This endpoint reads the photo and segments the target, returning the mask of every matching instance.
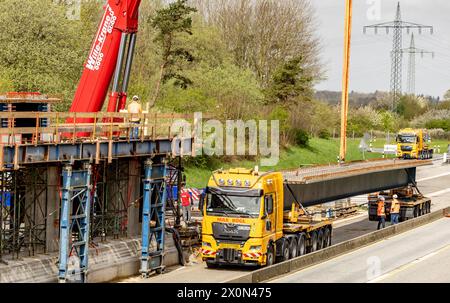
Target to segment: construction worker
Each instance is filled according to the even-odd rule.
[[[206,197],[206,189],[207,188],[203,189],[200,195],[199,204],[199,210],[201,215],[203,216],[203,210],[204,204]]]
[[[385,211],[385,198],[381,196],[379,196],[378,201],[377,208],[378,224],[378,229],[377,227],[378,231],[382,225],[383,228],[385,228],[385,220],[386,216]]]
[[[135,95],[132,99],[132,102],[128,105],[127,109],[128,113],[132,114],[136,114],[136,116],[132,116],[130,120],[131,123],[136,124],[140,124],[141,120],[139,116],[142,112],[142,107],[139,101],[139,97]],[[130,134],[130,139],[138,139],[139,137],[139,127],[133,127]]]
[[[393,199],[392,201],[390,213],[391,213],[391,225],[394,225],[399,223],[400,209],[400,202],[398,201],[398,197],[395,193],[395,195],[393,195]]]
[[[181,195],[181,200],[183,216],[184,221],[187,223],[190,221],[191,212],[192,198],[190,194],[186,189],[182,188]]]

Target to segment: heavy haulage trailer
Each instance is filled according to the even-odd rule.
[[[202,225],[202,258],[209,268],[225,265],[269,266],[276,262],[283,261],[328,247],[332,244],[332,221],[326,218],[318,219],[309,214],[306,208],[312,206],[360,195],[393,190],[398,193],[403,192],[405,200],[403,206],[406,207],[414,195],[408,196],[411,186],[415,186],[416,167],[431,164],[431,161],[408,161],[395,159],[357,162],[345,164],[313,167],[284,172],[260,172],[256,169],[245,169],[241,168],[215,171],[209,181],[202,210],[204,215]]]
[[[385,207],[386,221],[391,221],[391,216],[390,212],[393,196],[397,194],[400,205],[399,221],[401,222],[421,216],[431,212],[431,199],[424,196],[420,192],[415,186],[408,186],[408,187],[391,190],[369,195],[368,207],[369,217],[369,221],[378,221],[377,209],[378,207],[378,196],[380,195],[385,198]]]

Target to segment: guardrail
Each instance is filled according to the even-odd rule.
[[[182,119],[193,124],[195,116],[187,114],[174,114],[152,113],[137,114],[121,113],[85,113],[33,112],[0,112],[0,119],[8,123],[8,128],[0,128],[0,144],[6,145],[27,144],[34,144],[34,145],[51,143],[55,144],[71,142],[105,140],[117,140],[130,138],[133,130],[138,130],[138,138],[133,138],[143,140],[148,139],[173,138],[172,127],[173,123],[178,119]],[[32,127],[15,127],[16,123],[21,120],[23,121],[28,120],[29,124],[36,125]],[[42,124],[43,118],[47,121]]]
[[[266,281],[289,273],[298,271],[326,261],[336,257],[375,243],[384,239],[413,229],[449,216],[450,212],[450,208],[445,208],[414,219],[403,222],[397,225],[392,226],[337,244],[316,252],[312,253],[268,267],[260,269],[225,282],[226,283],[257,283]]]

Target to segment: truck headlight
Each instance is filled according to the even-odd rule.
[[[261,251],[262,246],[251,246],[250,249],[250,251]]]
[[[202,242],[202,246],[207,247],[212,247],[212,245],[208,242]]]

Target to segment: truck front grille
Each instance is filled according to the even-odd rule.
[[[412,151],[413,147],[411,146],[401,146],[401,150],[404,151]]]
[[[231,262],[235,261],[237,255],[237,251],[234,249],[229,249],[225,248],[224,250],[223,248],[223,260],[227,262]]]
[[[216,240],[229,241],[235,241],[244,242],[248,240],[250,235],[250,225],[241,225],[221,223],[215,222],[213,225],[213,235]]]

